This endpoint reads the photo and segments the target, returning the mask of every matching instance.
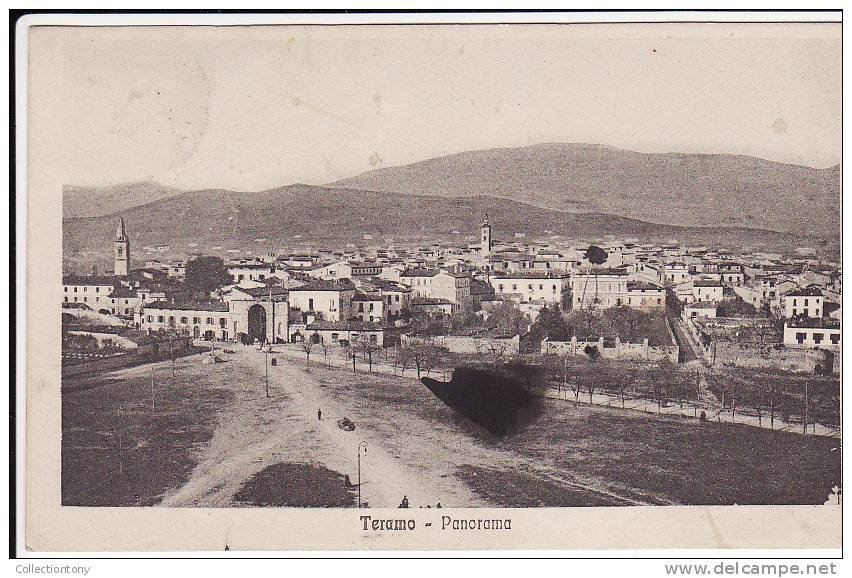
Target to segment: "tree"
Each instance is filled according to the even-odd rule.
[[[529,320],[525,314],[510,300],[504,300],[495,308],[491,311],[487,321],[487,327],[491,328],[496,336],[513,336],[526,334],[529,328]]]
[[[372,373],[372,367],[373,353],[381,348],[374,342],[370,339],[370,335],[366,334],[359,335],[358,343],[365,360],[368,364],[368,372]]]
[[[493,366],[497,366],[499,362],[504,356],[509,349],[510,343],[508,340],[494,339],[488,339],[485,345],[485,350],[491,360]]]
[[[674,378],[674,373],[676,369],[675,365],[669,358],[664,358],[658,362],[656,370],[652,375],[654,392],[658,407],[658,413],[661,412],[662,393],[664,389],[668,397],[672,383]]]
[[[412,362],[412,354],[410,346],[404,346],[402,347],[398,347],[395,356],[396,362],[400,368],[400,375],[404,377],[404,372],[407,368],[411,366]]]
[[[410,360],[413,364],[416,370],[418,380],[421,376],[421,371],[427,368],[432,369],[440,356],[440,348],[428,341],[420,340],[413,341],[400,349],[404,359]]]
[[[322,351],[324,358],[324,363],[327,368],[329,367],[328,359],[329,347],[327,343],[323,340],[319,344],[322,350]]]
[[[586,384],[589,397],[589,404],[593,406],[593,394],[599,384],[607,384],[610,372],[610,366],[608,362],[599,356],[590,360],[590,370],[587,374]]]
[[[530,328],[531,337],[540,343],[545,338],[551,341],[568,341],[571,337],[571,332],[563,314],[558,305],[555,304],[551,307],[545,305],[541,310],[536,320]]]
[[[309,360],[314,344],[312,339],[308,338],[303,340],[300,344],[301,350],[305,353],[306,357],[306,367],[309,371],[310,365]]]
[[[447,322],[450,332],[456,334],[484,328],[483,320],[477,313],[477,309],[472,302],[465,302],[448,318]]]
[[[222,258],[215,256],[200,256],[189,260],[186,265],[184,286],[193,293],[204,293],[205,295],[223,286],[231,284],[233,280],[226,267]]]
[[[438,346],[434,344],[430,344],[428,353],[423,360],[422,367],[426,372],[428,376],[433,369],[440,365],[447,350],[443,347]]]
[[[356,344],[350,341],[343,349],[344,355],[347,359],[351,359],[352,363],[352,367],[353,373],[356,373],[356,356],[357,358]]]

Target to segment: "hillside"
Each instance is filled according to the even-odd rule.
[[[71,218],[63,219],[63,238],[66,255],[84,251],[110,251],[118,214],[124,217],[138,256],[143,245],[169,244],[176,250],[186,251],[189,243],[197,243],[200,248],[217,246],[246,249],[290,247],[308,242],[330,247],[362,242],[363,234],[373,235],[376,242],[390,236],[396,241],[422,239],[460,242],[477,231],[483,215],[487,211],[497,239],[513,241],[515,233],[524,233],[530,238],[559,234],[567,237],[593,239],[609,234],[652,240],[665,240],[675,237],[681,240],[738,247],[752,246],[789,247],[790,236],[768,231],[733,229],[691,228],[663,225],[604,214],[571,214],[533,206],[511,200],[480,196],[455,199],[319,187],[299,184],[260,192],[238,192],[222,190],[207,190],[186,192],[103,217]],[[267,239],[261,245],[255,239]]]
[[[695,226],[750,227],[807,234],[814,231],[839,238],[840,224],[840,166],[822,169],[778,163],[748,156],[693,154],[646,154],[599,145],[579,144],[544,144],[527,147],[471,151],[400,166],[379,169],[333,183],[329,186],[454,198],[484,195],[515,200],[541,207],[572,212],[603,213],[667,224]]]
[[[78,186],[64,186],[63,191],[63,216],[67,218],[74,217],[94,217],[106,215],[168,197],[180,193],[180,190],[153,182],[134,182],[102,187]]]

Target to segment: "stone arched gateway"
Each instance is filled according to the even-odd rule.
[[[253,304],[248,310],[248,334],[251,340],[266,341],[267,337],[267,316],[265,307],[260,304]]]

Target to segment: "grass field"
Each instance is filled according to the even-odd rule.
[[[308,373],[302,363],[284,359],[269,368],[271,398],[263,393],[264,355],[239,348],[225,363],[202,365],[197,358],[178,360],[178,381],[172,386],[168,362],[156,366],[155,408],[151,409],[150,366],[118,371],[99,378],[69,380],[63,385],[62,498],[64,505],[279,506],[351,506],[351,493],[341,481],[344,473],[355,480],[358,441],[368,441],[369,453],[364,456],[365,498],[373,506],[395,506],[404,493],[411,497],[413,507],[441,502],[445,507],[503,506],[508,507],[668,504],[823,504],[833,485],[840,485],[840,453],[836,439],[632,412],[545,400],[540,414],[522,430],[497,437],[456,414],[416,379],[348,372],[313,363]],[[342,432],[335,419],[347,415],[357,423],[356,432]],[[323,420],[317,420],[317,408],[323,408]]]
[[[840,484],[840,453],[837,440],[768,430],[744,426],[638,414],[612,408],[580,406],[554,400],[546,401],[541,415],[524,430],[498,439],[453,413],[415,380],[347,373],[337,370],[318,370],[326,372],[321,383],[336,397],[358,399],[358,418],[368,426],[382,432],[391,446],[405,435],[420,439],[432,455],[424,456],[423,467],[428,467],[429,460],[452,459],[465,479],[477,493],[506,505],[519,505],[510,495],[527,493],[534,505],[595,505],[602,498],[593,492],[562,496],[547,488],[554,483],[553,476],[563,480],[565,491],[574,492],[571,481],[611,491],[623,497],[651,503],[708,504],[823,504],[833,485]],[[498,476],[500,462],[514,465]],[[408,448],[412,459],[417,459],[417,448]],[[435,448],[430,441],[435,438],[444,448]],[[479,468],[485,469],[485,475],[471,476]],[[405,424],[403,433],[396,424]]]
[[[343,475],[323,467],[310,464],[299,464],[281,463],[267,467],[248,480],[234,497],[235,504],[249,506],[300,507],[353,507],[358,504],[353,490],[345,489]]]
[[[224,389],[209,386],[202,381],[172,385],[170,369],[165,365],[158,366],[153,411],[151,403],[150,374],[145,371],[133,377],[84,378],[68,381],[62,392],[62,505],[97,506],[131,505],[144,506],[156,504],[166,492],[184,483],[195,465],[197,455],[212,435],[218,412],[228,408],[234,396]]]

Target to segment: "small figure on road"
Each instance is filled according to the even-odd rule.
[[[442,508],[442,506],[440,502],[439,501],[436,505],[436,508]]]
[[[318,409],[317,412],[318,420],[320,420],[321,422],[322,417],[322,413],[321,409]]]
[[[402,500],[399,506],[399,508],[409,508],[409,503],[408,499],[406,495],[404,495]]]

